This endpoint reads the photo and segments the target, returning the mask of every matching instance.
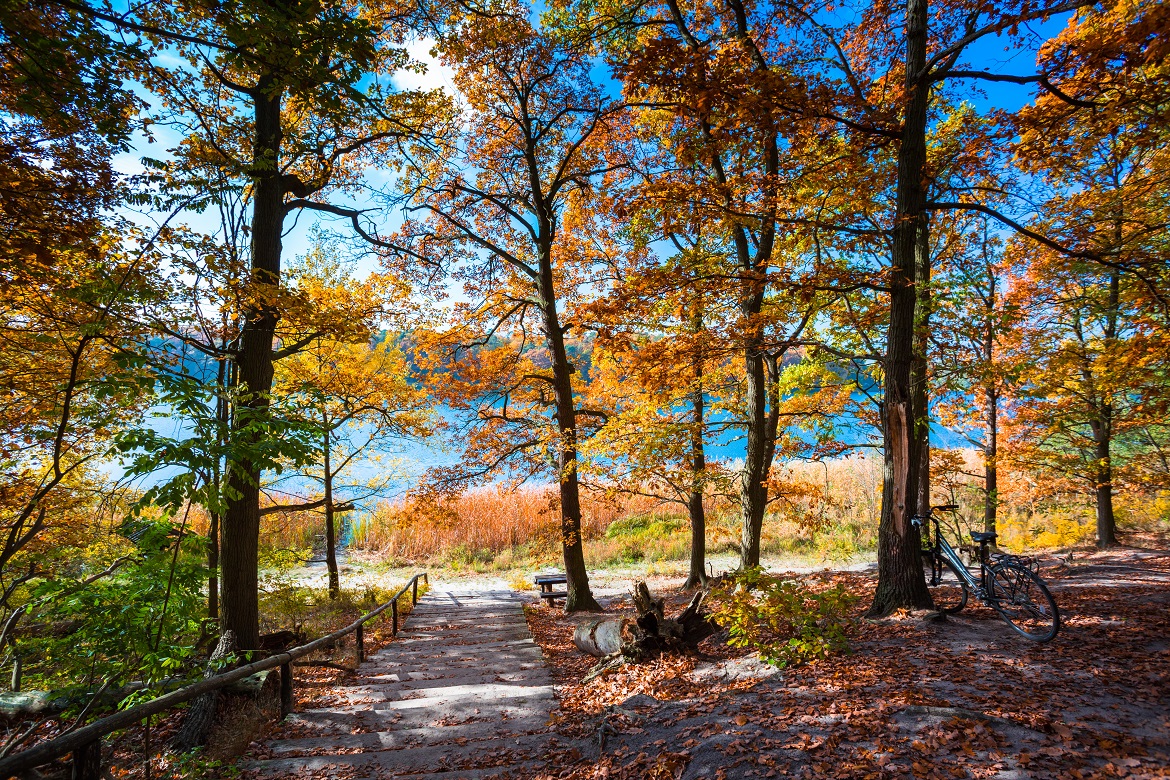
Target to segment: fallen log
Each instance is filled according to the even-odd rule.
[[[634,623],[634,619],[617,617],[604,617],[587,620],[575,628],[573,640],[579,650],[595,657],[606,657],[622,651],[623,644],[633,640],[631,627]]]
[[[90,706],[94,711],[102,711],[114,708],[130,695],[146,689],[167,690],[177,688],[189,680],[185,677],[172,677],[153,684],[136,681],[117,687],[83,690],[69,690],[10,692],[0,692],[0,723],[13,722],[35,718],[57,716],[74,707]]]
[[[663,652],[695,653],[699,643],[719,629],[701,609],[707,592],[697,593],[686,608],[675,618],[666,618],[663,600],[653,598],[645,582],[637,582],[633,595],[633,602],[638,614],[636,618],[618,617],[591,619],[578,625],[574,633],[574,643],[581,651],[596,657],[606,659],[609,666],[619,654],[624,661],[640,661]]]

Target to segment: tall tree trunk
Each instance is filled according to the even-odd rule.
[[[207,538],[208,587],[207,605],[208,619],[219,620],[219,581],[218,577],[219,555],[219,538],[220,516],[219,512],[211,512]]]
[[[555,302],[551,263],[542,263],[542,296],[545,303],[543,309],[547,342],[552,363],[556,416],[560,438],[559,449],[558,480],[562,521],[561,525],[563,554],[567,583],[566,612],[585,611],[603,611],[591,594],[583,554],[579,479],[577,469],[576,408],[572,388],[572,374],[575,369],[569,361]]]
[[[683,588],[691,588],[706,585],[707,579],[705,568],[705,513],[703,503],[705,476],[705,456],[704,443],[705,421],[703,378],[703,368],[701,348],[696,344],[694,359],[694,385],[691,390],[692,421],[690,434],[691,486],[687,504],[691,528],[691,547],[689,575]],[[697,340],[701,338],[702,326],[702,314],[696,311],[693,321],[693,334]]]
[[[336,553],[336,539],[334,523],[333,486],[333,475],[331,471],[331,441],[328,416],[323,412],[323,474],[324,496],[325,531],[326,547],[325,554],[328,573],[328,589],[330,599],[336,599],[339,594],[339,574]]]
[[[1104,549],[1117,545],[1115,516],[1113,507],[1112,460],[1112,428],[1114,407],[1110,396],[1104,394],[1109,391],[1104,391],[1096,422],[1092,427],[1096,445],[1096,496],[1097,548]],[[1106,354],[1111,359],[1118,335],[1120,312],[1120,273],[1114,269],[1110,275],[1105,334]]]
[[[757,279],[755,273],[748,270],[744,284],[747,289],[741,300],[741,317],[746,325],[743,350],[746,386],[745,401],[746,430],[747,438],[744,464],[741,474],[740,494],[743,519],[741,543],[741,567],[747,568],[759,565],[763,519],[767,503],[767,488],[765,482],[767,475],[767,383],[762,329],[758,320],[763,301],[762,281]]]
[[[221,452],[230,418],[230,409],[227,392],[229,384],[228,360],[222,359],[218,361],[216,384],[216,452],[212,467],[211,479],[217,497],[222,495],[223,477]],[[207,536],[208,591],[207,602],[208,618],[219,621],[219,561],[221,514],[217,509],[209,514],[209,526]]]
[[[1096,449],[1097,460],[1096,487],[1097,546],[1101,549],[1106,549],[1117,544],[1115,518],[1113,504],[1111,453],[1111,439],[1108,422],[1102,421],[1102,430],[1098,437]]]
[[[989,533],[996,533],[996,516],[999,511],[999,390],[999,380],[996,374],[996,310],[999,294],[999,279],[989,265],[987,269],[987,293],[985,309],[985,325],[983,335],[983,357],[985,381],[984,392],[983,422],[987,429],[987,436],[983,443],[983,530]]]
[[[926,124],[929,101],[929,83],[925,76],[928,28],[927,0],[907,0],[907,102],[898,157],[896,211],[894,223],[889,323],[885,361],[885,389],[882,415],[884,454],[882,510],[878,536],[878,583],[868,616],[884,616],[899,608],[929,608],[934,606],[922,572],[919,531],[909,522],[910,509],[917,500],[918,448],[912,427],[915,417],[910,379],[915,337],[915,269],[919,233],[926,230],[925,201]]]
[[[990,533],[997,533],[998,487],[998,406],[999,392],[998,381],[995,370],[995,346],[996,342],[995,311],[997,304],[997,278],[993,272],[989,272],[989,286],[986,301],[986,318],[983,349],[983,357],[986,375],[984,421],[987,433],[983,448],[985,475],[984,530]]]
[[[775,222],[766,220],[760,233],[756,250],[752,253],[746,231],[737,228],[734,235],[736,254],[742,276],[739,306],[741,319],[745,328],[743,349],[746,382],[745,411],[747,434],[745,457],[740,486],[743,523],[741,542],[741,568],[759,566],[763,521],[768,501],[767,479],[770,468],[775,438],[775,420],[769,420],[767,398],[769,389],[766,374],[765,335],[761,318],[767,283],[767,272],[775,239]],[[764,141],[764,175],[774,178],[778,172],[779,158],[777,138],[774,131],[769,131]],[[719,181],[725,184],[726,178],[720,172]]]
[[[274,91],[274,78],[267,76],[261,78],[255,92],[255,132],[252,169],[254,184],[251,251],[251,283],[258,289],[257,304],[249,305],[242,328],[237,363],[240,394],[233,421],[232,434],[238,444],[234,449],[245,454],[228,472],[229,499],[221,530],[222,627],[235,633],[239,650],[259,649],[258,576],[259,501],[260,467],[246,455],[247,451],[264,438],[273,376],[272,350],[278,312],[264,301],[271,301],[279,283],[284,211],[284,189],[278,167],[281,143],[281,93]]]
[[[912,403],[914,411],[914,421],[913,434],[917,451],[915,467],[917,471],[917,484],[915,510],[917,514],[926,516],[931,509],[930,448],[929,436],[931,421],[929,411],[929,344],[931,301],[930,286],[931,268],[929,222],[928,215],[923,216],[922,229],[918,231],[916,243],[915,279],[916,297],[916,319],[915,352],[911,368]]]
[[[984,447],[985,484],[984,531],[991,533],[997,533],[998,485],[998,469],[997,465],[998,445],[998,391],[992,386],[986,394],[985,417],[985,424],[987,428],[987,436]]]

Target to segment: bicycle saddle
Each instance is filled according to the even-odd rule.
[[[981,544],[994,542],[997,536],[997,532],[971,532],[970,535],[973,541]]]

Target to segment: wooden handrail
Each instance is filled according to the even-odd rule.
[[[282,690],[286,687],[287,668],[291,662],[358,630],[365,623],[392,608],[397,615],[397,600],[413,587],[412,602],[417,602],[417,583],[420,578],[429,585],[427,572],[420,572],[413,577],[388,601],[344,628],[306,644],[206,679],[98,720],[88,725],[0,760],[0,778],[7,778],[93,744],[106,735],[206,693],[212,692],[259,672],[279,667],[285,667],[282,677]]]

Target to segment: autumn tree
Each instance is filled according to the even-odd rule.
[[[1148,447],[1161,451],[1158,421],[1168,401],[1164,372],[1166,328],[1170,318],[1165,250],[1170,232],[1167,203],[1170,185],[1164,112],[1170,104],[1170,90],[1165,89],[1166,47],[1157,43],[1154,31],[1166,18],[1165,7],[1141,8],[1122,2],[1085,9],[1042,55],[1042,64],[1064,77],[1064,99],[1044,94],[1021,114],[1017,156],[1026,171],[1044,178],[1052,193],[1038,216],[1035,229],[1055,238],[1060,246],[1032,250],[1026,290],[1034,307],[1034,329],[1025,348],[1029,360],[1030,401],[1020,409],[1026,425],[1020,442],[1057,472],[1089,481],[1095,495],[1098,545],[1103,548],[1117,543],[1113,496],[1127,460]]]
[[[320,441],[315,464],[306,469],[293,469],[266,481],[263,491],[275,500],[261,509],[261,516],[288,511],[321,510],[324,516],[325,551],[330,595],[335,598],[340,588],[336,551],[337,534],[336,513],[353,510],[361,502],[386,494],[400,476],[385,464],[377,465],[377,473],[363,480],[355,471],[360,464],[367,468],[404,440],[425,438],[433,428],[428,394],[411,382],[405,357],[389,335],[380,335],[379,329],[390,327],[399,332],[409,324],[404,316],[406,289],[376,274],[359,281],[345,265],[319,243],[303,260],[290,269],[290,286],[302,300],[303,317],[286,311],[287,326],[297,325],[308,333],[332,332],[328,337],[318,335],[300,351],[278,362],[273,392],[290,401],[293,413],[300,413],[317,431]],[[350,321],[347,329],[321,327],[320,316],[325,310]],[[320,499],[288,502],[306,484],[320,485]]]
[[[831,125],[802,122],[806,114],[805,91],[794,70],[798,63],[783,33],[787,26],[780,8],[732,3],[719,8],[685,7],[667,1],[633,6],[607,3],[555,4],[550,16],[570,35],[598,40],[620,81],[643,140],[660,150],[638,192],[646,213],[656,215],[659,241],[687,235],[697,222],[726,250],[726,263],[709,273],[725,281],[725,291],[735,303],[734,325],[725,332],[734,345],[742,389],[735,394],[740,406],[732,413],[745,440],[745,457],[738,481],[742,517],[741,560],[744,567],[758,565],[764,515],[770,502],[769,477],[787,418],[781,411],[781,367],[805,345],[817,341],[809,326],[832,298],[841,267],[821,249],[834,238],[816,232],[832,225],[851,238],[878,233],[869,223],[850,224],[855,214],[840,219],[814,196],[844,159]]]
[[[1098,546],[1104,548],[1117,543],[1113,498],[1120,485],[1125,484],[1128,462],[1165,436],[1160,430],[1170,403],[1170,388],[1164,368],[1169,357],[1164,330],[1152,328],[1144,315],[1145,285],[1133,275],[1103,268],[1098,264],[1045,254],[1034,261],[1015,292],[1028,308],[1028,322],[1017,353],[1023,382],[1012,433],[1013,460],[1048,474],[1056,489],[1070,483],[1095,497]]]
[[[711,266],[712,248],[676,235],[677,253],[663,262],[655,253],[629,252],[622,255],[642,259],[629,268],[622,266],[614,275],[622,281],[589,308],[597,330],[588,395],[590,404],[606,411],[606,423],[585,445],[591,470],[599,474],[604,488],[628,494],[649,496],[686,507],[691,533],[689,573],[684,588],[707,584],[705,496],[730,492],[731,473],[707,455],[708,440],[726,437],[735,424],[731,414],[717,405],[738,377],[728,364],[734,354],[721,337],[729,316],[726,295],[705,275]]]
[[[105,489],[95,464],[110,453],[116,436],[139,420],[149,393],[133,359],[145,338],[133,315],[158,299],[161,284],[155,243],[116,213],[131,193],[114,168],[113,156],[128,149],[140,103],[122,84],[126,68],[118,44],[82,14],[61,7],[39,8],[6,2],[0,14],[0,246],[0,332],[0,381],[6,390],[0,408],[0,470],[5,484],[0,496],[0,604],[7,607],[17,580],[33,575],[33,568],[9,578],[22,552],[42,531],[52,530],[87,491]]]
[[[982,460],[983,530],[995,533],[1000,496],[1001,442],[1006,404],[1014,399],[1018,379],[1017,334],[1022,313],[1009,294],[1013,272],[1001,237],[992,233],[989,221],[980,218],[971,225],[971,235],[940,275],[934,296],[935,324],[929,334],[938,356],[932,366],[937,396],[933,417],[979,450]]]
[[[580,50],[556,44],[530,23],[527,6],[502,3],[454,17],[436,48],[443,62],[453,67],[460,99],[451,106],[449,137],[433,152],[408,158],[406,209],[419,217],[404,227],[392,255],[410,264],[415,258],[463,283],[464,297],[450,312],[455,325],[425,348],[448,374],[433,380],[442,400],[475,416],[462,468],[447,476],[462,484],[509,469],[520,475],[554,474],[559,487],[562,544],[568,584],[567,611],[600,609],[589,590],[582,549],[578,458],[579,440],[601,420],[582,406],[575,386],[585,366],[573,355],[572,314],[566,307],[587,287],[590,257],[579,253],[572,237],[573,211],[585,209],[592,190],[618,164],[621,140],[613,134],[611,121],[618,108],[589,76],[590,62]]]
[[[230,439],[233,458],[225,478],[222,530],[222,625],[235,632],[243,649],[258,646],[257,573],[260,474],[279,457],[282,437],[271,435],[269,408],[274,361],[293,350],[278,343],[282,239],[289,217],[305,209],[328,208],[324,198],[338,188],[354,185],[366,157],[378,145],[414,132],[425,102],[418,94],[396,93],[383,80],[407,60],[396,45],[410,9],[388,4],[286,3],[263,0],[210,1],[184,5],[147,4],[117,14],[98,4],[70,5],[119,32],[139,52],[138,78],[157,97],[156,118],[184,136],[168,158],[154,163],[160,207],[201,209],[216,202],[224,188],[243,194],[248,206],[248,265],[239,336],[228,349],[235,382]]]

